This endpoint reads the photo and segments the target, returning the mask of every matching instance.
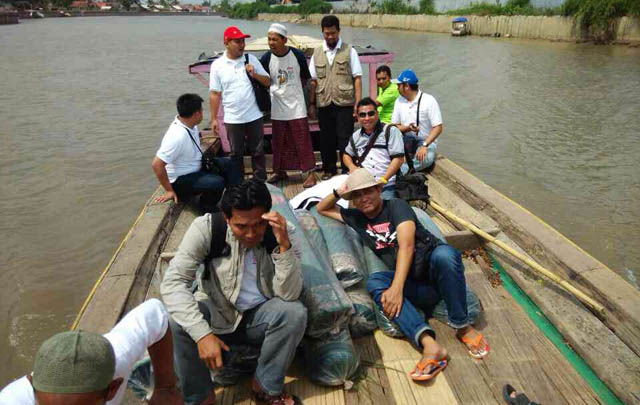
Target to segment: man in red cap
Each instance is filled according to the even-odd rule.
[[[221,101],[224,109],[224,123],[231,148],[231,156],[238,161],[238,164],[244,174],[243,161],[245,146],[251,155],[254,177],[262,181],[266,180],[265,158],[263,148],[263,130],[262,113],[257,104],[251,80],[255,80],[265,87],[269,87],[270,79],[268,74],[255,56],[248,54],[244,55],[245,39],[251,37],[234,26],[230,26],[225,29],[223,36],[226,52],[212,63],[210,71],[210,96],[211,128],[218,135],[219,124],[217,114]]]

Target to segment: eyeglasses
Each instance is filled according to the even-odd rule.
[[[376,112],[375,110],[371,110],[373,111],[363,112],[358,113],[358,115],[360,118],[364,118],[368,116],[371,117],[375,116]]]

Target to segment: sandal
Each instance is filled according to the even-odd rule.
[[[288,177],[287,173],[285,172],[280,172],[271,176],[267,181],[268,183],[273,184],[278,182],[282,180],[286,180]]]
[[[486,356],[489,352],[490,348],[483,336],[480,332],[476,331],[476,335],[474,339],[464,336],[458,338],[467,348],[469,354],[476,359],[480,359]]]
[[[518,394],[516,390],[509,384],[503,386],[502,394],[503,392],[503,398],[508,405],[539,405],[538,403],[530,401],[526,395],[522,393]]]
[[[416,367],[409,373],[410,378],[416,381],[427,381],[432,379],[441,371],[448,365],[448,361],[444,358],[439,360],[427,359],[423,359],[417,363]],[[423,372],[430,366],[427,373]]]
[[[310,188],[315,186],[317,182],[315,176],[311,175],[312,176],[308,176],[303,183],[303,188]]]

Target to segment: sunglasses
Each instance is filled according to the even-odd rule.
[[[375,116],[376,112],[375,110],[371,110],[373,111],[363,112],[358,113],[358,115],[360,118],[371,117]]]

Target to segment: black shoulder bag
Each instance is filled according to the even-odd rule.
[[[357,149],[352,135],[349,139],[349,141],[354,153],[353,161],[356,166],[361,167],[366,157],[373,147],[376,140],[380,133],[378,132],[371,136],[361,156],[358,155]],[[385,125],[384,131],[385,135],[387,150],[390,134],[390,125]]]
[[[247,75],[250,81],[253,88],[254,93],[259,109],[263,112],[269,112],[271,108],[271,102],[269,88],[266,88],[263,86],[256,80],[250,77],[249,73],[247,71]],[[245,67],[249,62],[249,54],[245,54]]]
[[[189,135],[190,138],[194,144],[200,152],[202,156],[201,160],[202,164],[202,168],[206,171],[213,174],[219,175],[223,175],[223,171],[216,159],[215,153],[213,151],[210,146],[204,153],[198,144],[195,140],[190,131],[185,127],[185,129]]]

